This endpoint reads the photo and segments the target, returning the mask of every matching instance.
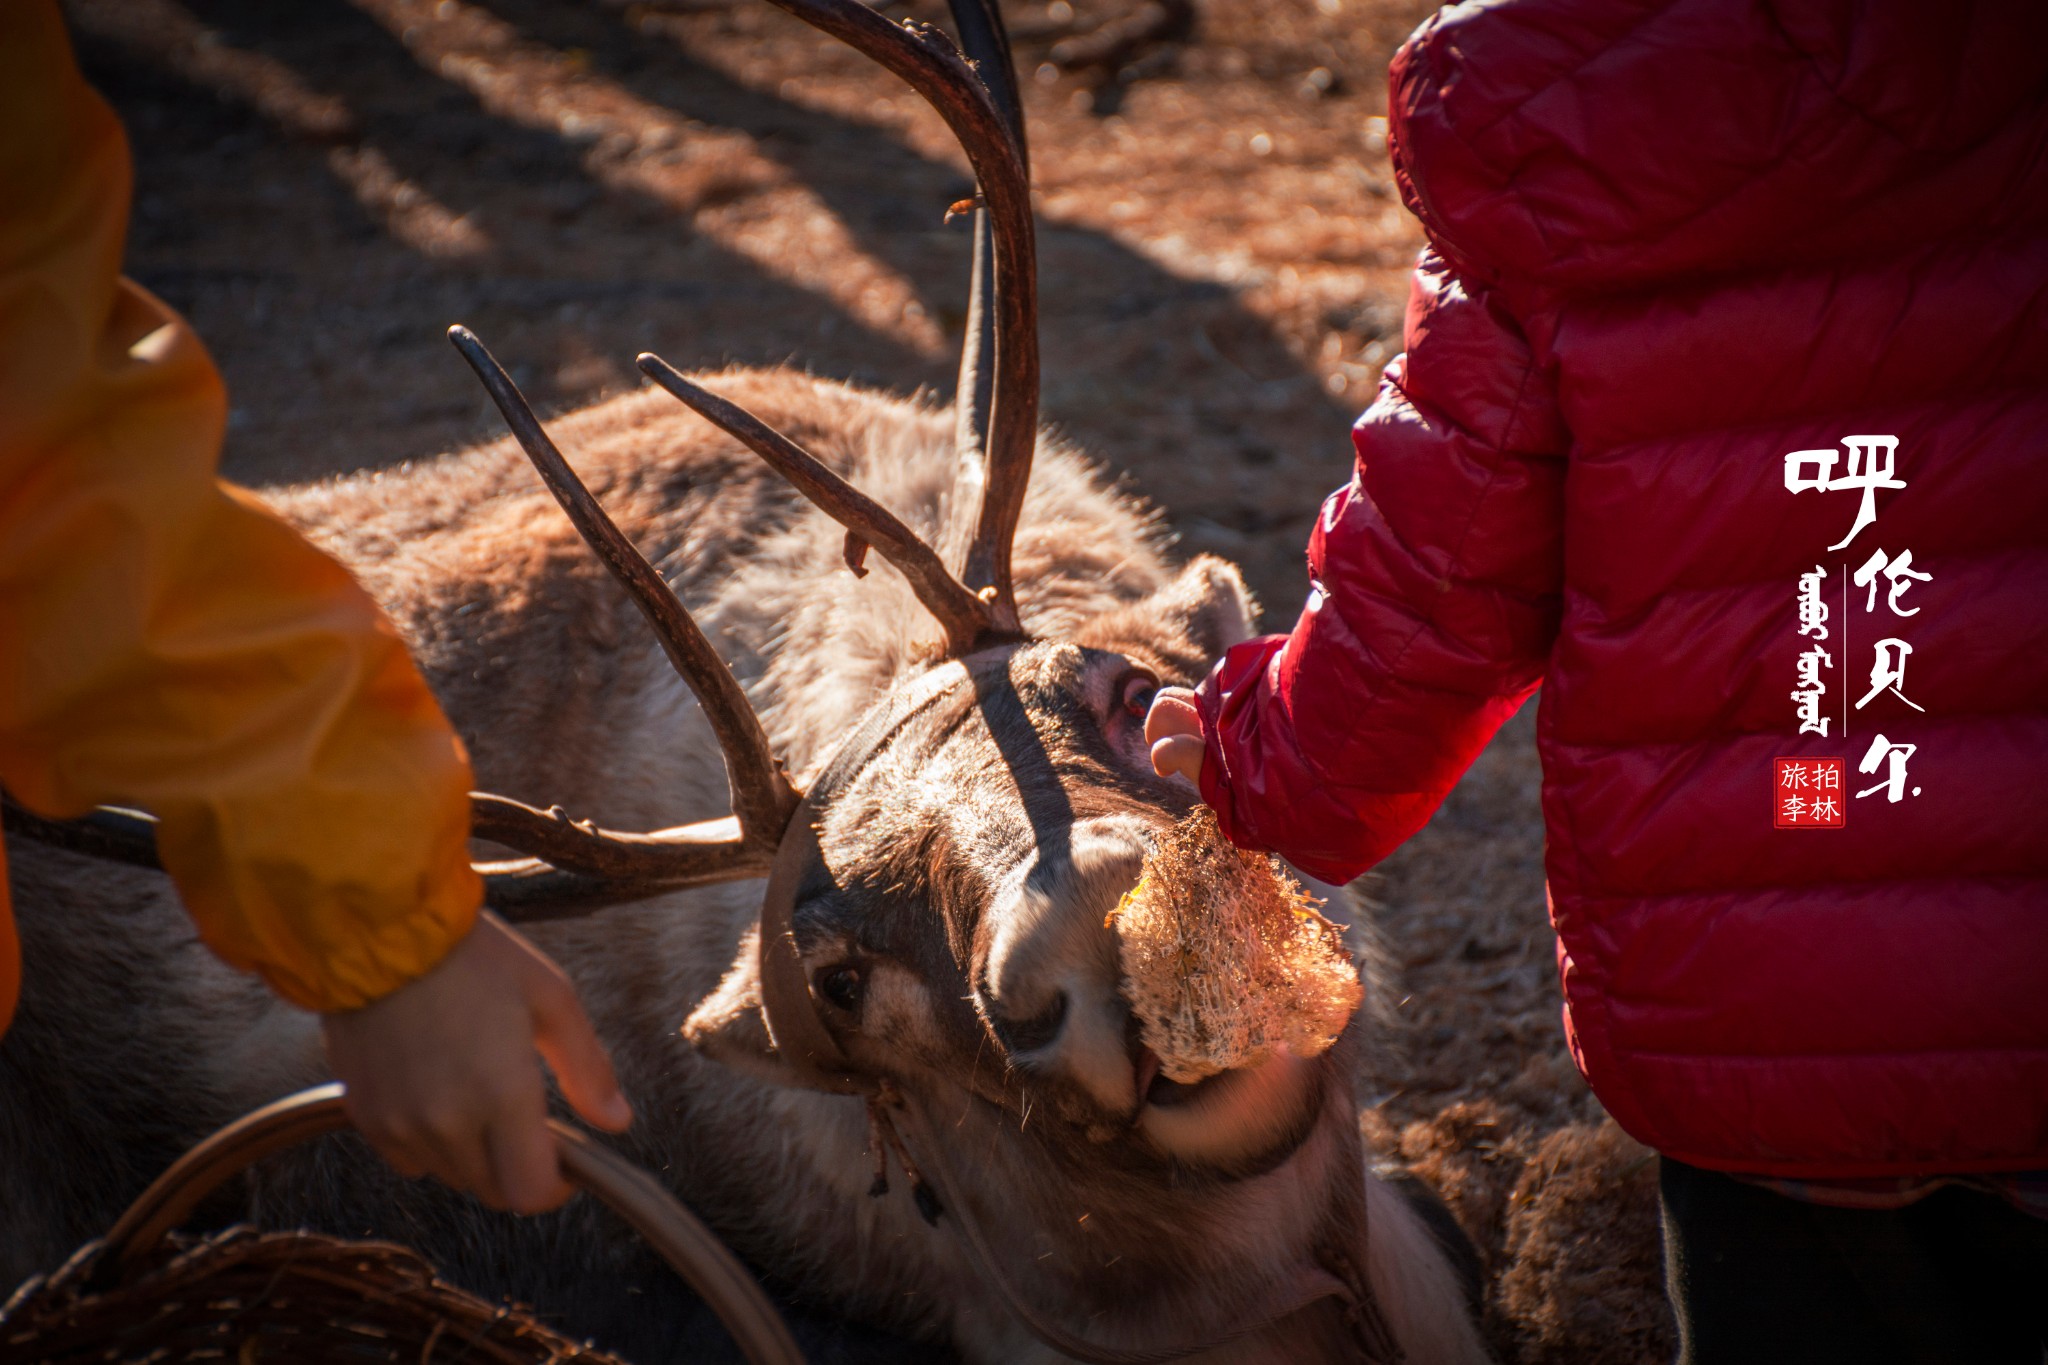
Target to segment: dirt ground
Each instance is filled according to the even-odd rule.
[[[138,151],[129,272],[190,315],[225,370],[233,401],[225,471],[245,483],[293,481],[432,455],[496,431],[486,400],[441,336],[458,319],[482,334],[543,410],[576,407],[633,384],[632,355],[651,348],[682,367],[782,361],[892,389],[948,389],[964,310],[968,236],[941,217],[972,183],[939,118],[884,72],[756,0],[296,0],[77,0],[70,8],[86,69],[124,116]],[[1031,129],[1041,255],[1046,417],[1163,508],[1187,551],[1213,550],[1243,565],[1274,629],[1286,629],[1305,589],[1301,552],[1319,500],[1348,474],[1347,427],[1398,345],[1408,271],[1422,238],[1390,183],[1383,117],[1387,58],[1432,6],[1412,0],[1205,0],[1187,33],[1139,45],[1115,71],[1076,57],[1103,25],[1145,18],[1138,0],[1010,3]],[[1368,1094],[1367,1135],[1439,1187],[1490,1258],[1492,1326],[1504,1354],[1524,1361],[1645,1362],[1670,1358],[1670,1329],[1659,1291],[1653,1159],[1606,1122],[1565,1055],[1542,881],[1537,765],[1528,710],[1490,748],[1427,830],[1365,881],[1396,968]],[[890,13],[938,19],[936,0],[891,6]]]

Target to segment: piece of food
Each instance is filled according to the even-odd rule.
[[[1321,1054],[1336,1040],[1360,1002],[1363,988],[1339,927],[1320,914],[1316,902],[1268,855],[1243,852],[1223,838],[1212,812],[1204,806],[1162,836],[1145,862],[1140,880],[1107,917],[1117,933],[1125,991],[1140,1022],[1142,1041],[1159,1057],[1161,1074],[1180,1084],[1253,1063],[1281,1047],[1302,1058]]]

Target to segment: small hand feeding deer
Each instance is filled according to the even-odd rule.
[[[517,437],[400,470],[266,493],[282,513],[351,568],[397,622],[472,752],[477,837],[523,856],[487,864],[491,899],[573,975],[641,1118],[619,1145],[659,1175],[800,1306],[947,1343],[970,1361],[1485,1361],[1454,1259],[1409,1199],[1366,1169],[1352,1087],[1360,1025],[1319,1058],[1280,1054],[1188,1086],[1159,1077],[1122,994],[1111,909],[1137,878],[1149,841],[1192,809],[1196,794],[1151,772],[1141,727],[1159,685],[1191,682],[1252,624],[1237,571],[1207,556],[1172,570],[1154,518],[1037,428],[1035,269],[1022,121],[994,0],[955,0],[967,63],[935,29],[889,23],[853,0],[776,0],[909,80],[961,136],[979,182],[975,280],[957,414],[779,369],[683,377],[649,355],[640,364],[658,386],[540,425],[479,341],[453,330]],[[231,1117],[323,1077],[316,1025],[205,953],[161,874],[16,839],[11,851],[27,989],[0,1056],[0,1285],[51,1266],[95,1233],[180,1149]],[[274,1163],[214,1215],[409,1242],[465,1286],[517,1298],[639,1361],[704,1359],[703,1316],[621,1228],[583,1204],[530,1221],[489,1214],[431,1184],[399,1181],[357,1144],[337,1142]]]

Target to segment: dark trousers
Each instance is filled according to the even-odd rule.
[[[1680,1331],[1679,1365],[2042,1365],[2048,1341],[2048,1220],[2034,1218],[1993,1195],[1949,1186],[1899,1210],[1853,1210],[1806,1203],[1736,1179],[1663,1158],[1660,1175],[1668,1288]]]

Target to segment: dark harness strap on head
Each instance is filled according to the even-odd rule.
[[[946,1146],[919,1100],[906,1100],[888,1078],[863,1072],[849,1059],[821,1018],[795,935],[795,911],[806,884],[824,864],[818,824],[824,809],[916,717],[969,683],[966,661],[952,660],[933,669],[874,707],[828,762],[798,806],[784,834],[765,891],[758,932],[759,978],[764,1020],[777,1054],[802,1083],[821,1091],[866,1097],[871,1108],[888,1105],[887,1124],[909,1129],[919,1145],[920,1179],[932,1186],[939,1208],[953,1212],[978,1274],[996,1290],[1007,1307],[1045,1345],[1087,1365],[1162,1365],[1235,1342],[1328,1297],[1343,1299],[1362,1360],[1372,1365],[1397,1365],[1403,1358],[1360,1266],[1341,1256],[1340,1275],[1321,1265],[1306,1264],[1275,1285],[1242,1324],[1198,1333],[1164,1346],[1129,1348],[1099,1345],[1074,1334],[1029,1302],[1003,1269],[954,1176]],[[1363,1189],[1341,1221],[1355,1222],[1363,1255]]]
[[[851,736],[840,745],[794,811],[777,852],[765,890],[758,932],[758,969],[764,1019],[777,1054],[808,1086],[830,1092],[874,1096],[880,1080],[857,1073],[818,1014],[794,929],[795,907],[808,877],[824,863],[818,825],[823,809],[914,717],[968,683],[964,664],[951,660],[931,670],[872,708]]]

